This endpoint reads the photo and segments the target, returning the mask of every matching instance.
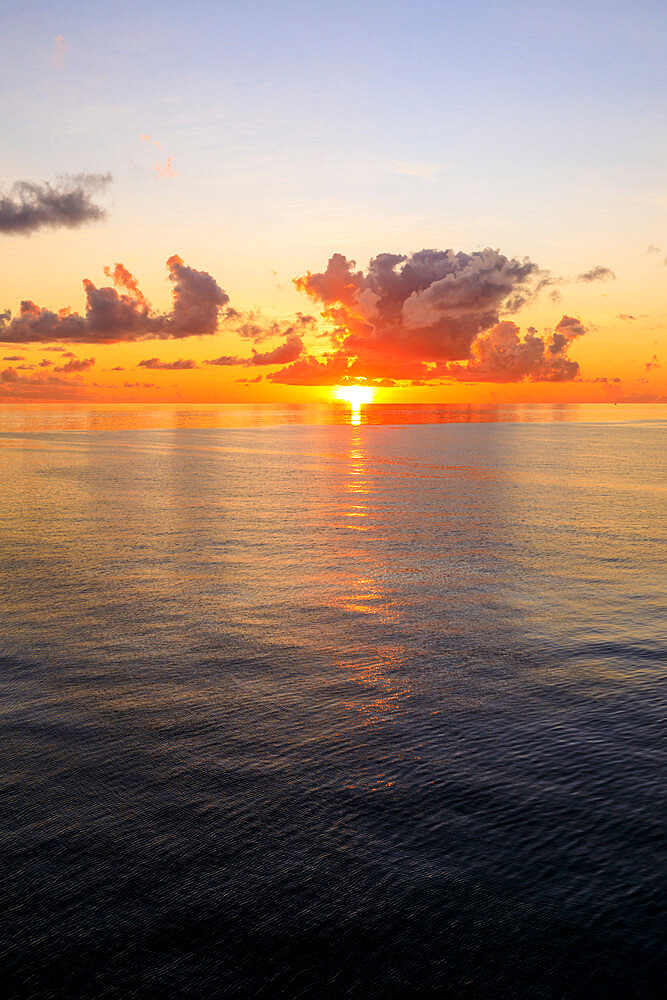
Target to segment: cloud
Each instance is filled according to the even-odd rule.
[[[217,358],[203,361],[206,364],[216,366],[234,366],[244,364],[244,359],[235,356],[223,355]]]
[[[125,382],[124,385],[125,388],[151,388],[156,387],[154,383],[143,383],[136,381],[138,382]]]
[[[316,325],[316,318],[309,314],[297,312],[294,318],[288,323],[265,320],[259,310],[251,310],[245,313],[240,313],[235,310],[229,309],[226,318],[228,329],[243,339],[252,341],[256,344],[278,336],[288,337],[293,334],[303,335],[308,332],[313,330]]]
[[[284,343],[272,350],[264,353],[259,353],[253,350],[252,356],[248,362],[254,365],[264,365],[287,364],[296,360],[302,353],[304,349],[304,344],[302,339],[296,334],[289,334]]]
[[[580,282],[590,283],[598,281],[616,280],[616,275],[612,270],[607,267],[600,265],[596,265],[587,271],[579,275],[576,280]]]
[[[56,340],[71,343],[108,343],[154,339],[181,339],[186,337],[212,334],[216,332],[220,312],[230,299],[208,272],[196,270],[185,265],[179,256],[174,255],[167,260],[168,276],[172,284],[173,308],[167,313],[155,312],[139,288],[133,275],[120,263],[104,271],[113,281],[114,287],[97,287],[86,278],[83,282],[87,301],[85,315],[71,312],[67,307],[56,313],[28,301],[22,301],[19,315],[13,318],[7,313],[0,317],[0,343],[44,343]]]
[[[319,357],[303,353],[294,361],[268,376],[269,381],[288,384],[333,385],[348,380],[396,382],[447,379],[514,381],[521,379],[556,381],[573,379],[579,371],[577,363],[566,358],[570,343],[585,332],[584,326],[574,317],[564,316],[551,334],[540,337],[532,326],[522,339],[515,323],[500,318],[502,314],[515,313],[554,280],[529,259],[510,259],[490,248],[468,254],[451,250],[424,250],[409,256],[383,253],[372,259],[366,271],[358,269],[355,262],[338,253],[331,257],[325,270],[294,279],[297,288],[322,304],[333,349]]]
[[[146,359],[139,362],[139,367],[150,369],[183,370],[190,370],[198,368],[195,361],[190,359],[179,359],[172,362],[164,362],[155,357],[154,358]]]
[[[173,166],[173,155],[169,155],[163,165],[157,162],[153,165],[153,169],[158,176],[165,178],[177,177],[178,175]]]
[[[563,316],[550,337],[539,337],[534,329],[530,327],[522,339],[518,325],[510,321],[502,321],[475,340],[472,346],[472,357],[466,365],[450,364],[446,370],[447,374],[461,381],[517,382],[521,380],[558,382],[574,380],[579,371],[579,364],[567,358],[567,350],[572,341],[586,332],[580,321],[568,316]]]
[[[272,350],[260,353],[253,349],[251,356],[247,357],[224,355],[214,359],[206,360],[204,364],[222,366],[244,366],[260,365],[258,366],[288,364],[296,360],[304,352],[304,343],[301,337],[294,333],[289,333],[284,342]]]
[[[65,365],[55,367],[53,371],[64,374],[84,372],[88,370],[94,366],[95,362],[95,358],[83,359],[72,358]]]
[[[653,370],[661,368],[661,365],[656,354],[654,354],[649,362],[646,363],[645,366],[647,372]]]
[[[651,243],[646,249],[646,253],[650,255],[661,253],[661,248]]]
[[[85,388],[82,383],[48,373],[36,373],[30,376],[21,376],[15,368],[10,368],[0,371],[0,398],[23,400],[71,398],[85,396]]]
[[[62,35],[57,35],[55,38],[55,44],[52,56],[52,64],[55,69],[65,69],[65,56],[69,46]]]
[[[282,369],[267,376],[268,380],[278,383],[296,385],[338,385],[347,374],[350,363],[348,358],[342,354],[329,356],[322,360],[309,356],[305,357]]]
[[[15,235],[29,234],[40,229],[60,227],[73,228],[104,218],[106,212],[92,201],[92,196],[103,189],[111,181],[111,174],[95,174],[62,175],[55,184],[19,181],[14,184],[8,193],[0,197],[0,233]]]
[[[488,248],[469,254],[447,250],[423,250],[410,256],[384,253],[371,260],[366,273],[355,269],[356,265],[340,254],[334,254],[324,272],[306,275],[295,280],[296,287],[325,305],[324,316],[337,326],[334,339],[344,351],[362,361],[385,360],[413,360],[448,361],[467,357],[474,337],[498,321],[501,312],[515,312],[534,296],[544,283],[545,275],[529,260],[509,259],[497,251]]]
[[[12,355],[8,356],[4,356],[2,360],[7,362],[22,361],[26,359],[22,356],[16,355]]]

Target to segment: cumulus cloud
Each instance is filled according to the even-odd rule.
[[[167,260],[168,277],[172,285],[173,304],[170,311],[163,313],[155,311],[140,290],[134,276],[120,263],[104,272],[113,280],[113,287],[98,287],[86,278],[83,282],[86,296],[85,316],[65,308],[56,313],[27,300],[22,302],[19,315],[12,318],[9,312],[0,317],[0,343],[47,343],[55,340],[72,343],[107,343],[153,339],[175,339],[216,333],[220,313],[229,301],[228,295],[207,272],[196,270],[184,264],[180,256],[174,255]]]
[[[195,361],[190,359],[179,359],[172,362],[164,362],[155,357],[154,358],[146,359],[139,362],[139,367],[150,369],[181,370],[191,370],[197,367]]]
[[[0,199],[0,233],[25,235],[44,228],[66,227],[73,228],[104,218],[106,212],[92,200],[93,196],[103,189],[111,181],[111,174],[94,174],[62,175],[55,184],[18,181]]]
[[[576,280],[580,282],[590,283],[598,281],[616,280],[616,276],[614,272],[607,267],[600,265],[596,265],[587,271],[579,275]]]
[[[501,312],[515,312],[534,296],[547,278],[530,260],[509,259],[497,251],[488,249],[469,254],[447,250],[423,250],[410,256],[384,253],[372,259],[366,272],[356,270],[356,264],[338,253],[333,256],[324,272],[306,275],[295,280],[296,287],[323,303],[326,317],[337,325],[336,338],[341,348],[361,361],[384,360],[413,360],[448,361],[468,357],[473,338],[498,321]]]
[[[575,378],[579,365],[566,357],[571,342],[586,331],[579,320],[564,315],[553,332],[542,337],[531,327],[522,338],[516,324],[500,316],[517,312],[554,280],[529,259],[510,258],[490,248],[468,254],[451,250],[426,250],[410,255],[383,253],[372,259],[366,271],[357,268],[356,263],[341,254],[332,255],[325,270],[294,279],[297,288],[323,305],[322,317],[328,322],[333,349],[318,358],[303,352],[296,360],[268,376],[269,381],[291,384],[332,385],[354,380],[390,384],[406,380],[427,381],[439,378],[496,381],[536,380],[559,381]]]
[[[472,346],[472,356],[466,365],[450,364],[447,368],[447,374],[460,380],[469,381],[515,382],[520,380],[560,382],[574,379],[579,371],[579,364],[567,358],[567,349],[572,341],[586,332],[580,321],[564,315],[550,336],[539,337],[533,327],[521,338],[519,327],[511,321],[502,321],[476,339]]]

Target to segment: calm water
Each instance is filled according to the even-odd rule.
[[[2,982],[8,996],[44,998],[384,997],[539,998],[657,997],[664,972],[665,663],[667,647],[664,574],[667,429],[663,407],[533,408],[453,415],[396,408],[364,416],[360,424],[319,423],[309,408],[81,409],[25,407],[0,411],[0,644],[3,909]]]

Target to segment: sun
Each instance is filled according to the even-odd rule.
[[[372,401],[374,394],[374,390],[370,387],[358,385],[335,387],[334,394],[336,398],[349,404],[353,410],[359,410],[361,406]]]

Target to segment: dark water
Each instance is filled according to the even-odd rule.
[[[352,997],[557,998],[658,997],[664,980],[665,654],[665,423],[655,408],[643,419],[529,423],[455,423],[387,426],[133,427],[102,421],[94,431],[67,420],[5,418],[0,437],[0,646],[3,905],[2,984],[7,997],[73,998]]]

